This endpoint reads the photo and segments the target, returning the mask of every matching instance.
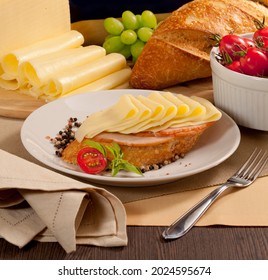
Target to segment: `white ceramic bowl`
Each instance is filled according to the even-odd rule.
[[[212,75],[214,98],[215,105],[224,111],[235,120],[235,122],[239,125],[258,130],[268,131],[268,78],[262,78],[250,76],[238,73],[228,69],[220,64],[216,59],[215,56],[219,53],[218,48],[214,47],[210,54],[210,60],[212,71]],[[253,35],[251,34],[246,34],[242,36],[250,37]]]

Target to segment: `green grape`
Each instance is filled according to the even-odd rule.
[[[131,49],[131,53],[134,58],[137,58],[140,54],[142,51],[144,47],[145,43],[138,39],[137,40],[133,45],[131,45],[130,51]]]
[[[103,47],[106,51],[107,54],[116,52],[120,52],[125,46],[126,45],[122,43],[121,40],[120,36],[114,36],[104,41],[103,46]]]
[[[132,60],[133,64],[135,64],[138,58],[139,57],[136,57],[132,56]]]
[[[111,17],[104,19],[104,27],[106,31],[110,34],[115,35],[120,35],[121,33],[124,29],[123,23],[119,20],[115,18]]]
[[[137,33],[138,37],[141,41],[146,42],[149,40],[153,33],[153,30],[151,28],[147,27],[140,27],[142,28],[138,29]]]
[[[106,36],[104,40],[105,41],[115,36],[115,35],[110,34]]]
[[[136,15],[136,16],[138,24],[138,28],[139,28],[143,27],[141,15],[139,14]]]
[[[122,22],[126,30],[127,29],[134,30],[138,28],[138,22],[136,17],[132,12],[127,10],[122,13]]]
[[[146,10],[142,12],[141,17],[143,25],[143,26],[151,28],[155,28],[157,25],[157,21],[156,17],[153,12],[149,11],[150,10]]]
[[[129,45],[125,45],[123,49],[119,52],[120,54],[125,55],[123,56],[127,59],[131,57],[131,51],[130,50],[131,46]]]
[[[135,43],[137,39],[137,35],[135,31],[131,30],[126,30],[122,32],[120,36],[121,38],[122,43],[123,43],[127,45],[131,45]]]

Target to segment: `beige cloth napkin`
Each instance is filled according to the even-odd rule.
[[[86,244],[102,246],[127,246],[126,221],[126,215],[124,207],[120,200],[105,189],[96,187],[89,184],[83,183],[49,170],[0,149],[0,236],[21,248],[33,239],[48,241],[58,241],[67,253],[76,250],[76,244]]]

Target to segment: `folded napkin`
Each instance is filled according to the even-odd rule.
[[[47,169],[23,159],[0,149],[0,236],[21,248],[29,242],[34,239],[42,241],[58,241],[67,253],[75,251],[77,244],[85,244],[109,247],[116,246],[127,246],[126,221],[126,215],[124,207],[120,200],[112,194],[104,189],[96,187],[86,183],[80,182]]]

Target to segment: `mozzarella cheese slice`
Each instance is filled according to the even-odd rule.
[[[126,67],[126,60],[124,56],[120,54],[116,53],[112,53],[86,64],[75,67],[59,73],[45,85],[42,89],[45,95],[55,97],[59,97],[65,94],[92,82],[97,80]]]
[[[149,119],[152,114],[152,112],[149,107],[146,106],[140,101],[131,95],[128,95],[129,98],[132,103],[136,108],[136,112],[135,117],[123,119],[112,126],[108,125],[106,130],[109,132],[120,132],[126,128],[130,126],[134,123],[138,123],[142,122],[147,119]],[[117,109],[120,110],[122,109],[118,106]]]
[[[92,45],[92,46],[68,49],[56,52],[31,59],[24,62],[19,66],[19,73],[18,78],[22,87],[24,84],[28,84],[31,86],[39,88],[45,84],[56,74],[62,71],[88,63],[97,59],[105,56],[106,52],[103,47],[97,46]]]
[[[160,120],[152,122],[151,125],[151,127],[156,126],[160,126],[165,123],[171,119],[173,119],[177,114],[178,109],[176,105],[177,104],[175,104],[171,102],[167,99],[159,92],[156,92],[156,91],[149,94],[148,98],[158,103],[163,105],[165,109],[165,113]]]
[[[148,98],[144,96],[141,95],[136,98],[151,110],[151,113],[150,117],[138,123],[134,124],[131,126],[120,130],[120,133],[126,134],[135,133],[146,130],[148,128],[150,128],[153,123],[161,121],[165,114],[165,109],[163,105]]]
[[[169,93],[152,92],[147,97],[143,96],[139,96],[135,97],[128,94],[124,95],[119,98],[118,102],[103,111],[92,114],[84,121],[76,133],[76,138],[78,141],[82,141],[84,137],[91,138],[103,132],[117,132],[124,134],[137,133],[143,131],[157,132],[169,128],[173,128],[192,125],[196,125],[208,122],[220,120],[221,116],[221,112],[208,101],[203,98],[197,97],[188,97],[180,94],[176,95]]]
[[[9,75],[5,73],[3,73],[0,77],[0,87],[1,87],[7,90],[15,90],[19,88],[19,84],[17,79],[14,79],[14,77]]]
[[[178,127],[187,125],[200,124],[207,116],[207,109],[204,105],[193,98],[190,98],[181,94],[176,94],[178,95],[174,95],[174,98],[185,104],[188,108],[189,109],[185,110],[183,114],[178,114],[173,118],[164,123],[161,127],[157,126],[151,129],[153,131],[157,131],[168,128],[173,127]]]
[[[130,88],[129,79],[127,81],[113,88],[114,89],[126,89]]]
[[[121,86],[123,88],[127,88],[128,86],[128,81],[132,72],[129,66],[125,68],[117,71],[104,77],[97,80],[68,93],[61,96],[64,97],[74,95],[80,93],[85,93],[93,91],[108,90]]]
[[[38,57],[61,50],[65,49],[74,48],[78,47],[82,45],[84,41],[82,34],[74,30],[67,32],[58,36],[34,43],[25,47],[14,50],[4,55],[1,60],[2,70],[3,68],[4,72],[12,76],[16,79],[18,75],[19,64],[23,62],[33,58]]]
[[[202,120],[199,120],[202,122],[204,120],[209,122],[210,121],[216,121],[221,118],[222,114],[212,103],[205,99],[197,96],[192,96],[192,99],[198,102],[203,105],[206,109],[206,114],[204,115]]]
[[[91,114],[82,124],[77,131],[75,137],[80,143],[84,137],[91,138],[106,130],[110,127],[122,122],[129,123],[133,120],[135,121],[140,115],[137,107],[133,104],[132,99],[129,95],[124,95],[119,98],[118,102],[113,105],[102,111]]]

